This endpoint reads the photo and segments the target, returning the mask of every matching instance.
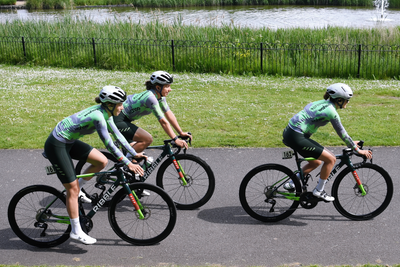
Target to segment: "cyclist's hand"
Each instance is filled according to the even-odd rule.
[[[145,158],[145,160],[147,160],[147,156],[142,152],[141,153],[137,153],[136,156],[132,157],[136,159]]]
[[[178,139],[176,141],[175,139],[175,144],[180,147],[183,148],[184,148],[188,149],[188,145],[187,142],[183,141],[185,140]]]
[[[358,154],[360,154],[364,156],[368,159],[372,159],[372,151],[370,150],[360,150],[359,149]]]
[[[141,176],[143,176],[144,175],[144,171],[143,171],[142,167],[137,164],[129,163],[128,167],[130,171],[131,171],[140,175]]]
[[[181,137],[186,138],[190,138],[191,141],[193,139],[192,135],[186,132],[182,132],[180,135]]]

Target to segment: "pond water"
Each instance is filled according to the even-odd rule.
[[[126,7],[100,8],[78,8],[71,10],[49,10],[29,11],[24,9],[12,10],[0,10],[0,24],[17,19],[24,20],[40,20],[53,21],[61,18],[67,16],[80,20],[90,20],[102,23],[109,21],[128,21],[144,23],[157,20],[164,23],[172,24],[210,26],[234,25],[240,27],[263,28],[272,28],[270,29],[299,27],[306,28],[319,28],[329,26],[333,26],[352,27],[356,28],[387,27],[400,26],[400,9],[389,9],[385,11],[384,18],[381,22],[381,14],[373,7],[346,7],[306,6],[226,6],[222,7],[202,7],[180,8],[165,8],[157,9]]]

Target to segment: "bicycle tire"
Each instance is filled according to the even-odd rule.
[[[46,230],[37,226],[38,222],[38,218],[40,211],[49,205],[51,201],[57,198],[56,202],[51,205],[50,211],[54,214],[68,217],[65,195],[56,189],[46,185],[33,185],[22,189],[14,195],[9,204],[8,211],[8,218],[11,228],[18,237],[23,241],[34,246],[43,248],[54,247],[64,242],[68,239],[71,228],[70,224],[65,224],[57,222],[46,222],[47,228]],[[48,216],[44,214],[41,216]]]
[[[363,197],[355,181],[350,168],[345,169],[339,173],[332,186],[332,195],[335,199],[333,203],[338,212],[344,216],[352,220],[369,220],[381,214],[389,205],[393,194],[393,183],[391,177],[384,169],[377,165],[368,163],[366,163],[355,168],[367,194]]]
[[[117,192],[112,199],[109,208],[109,221],[112,228],[117,235],[126,242],[136,245],[152,245],[160,242],[166,238],[172,231],[176,223],[177,215],[175,204],[166,192],[160,187],[147,183],[138,182],[129,185],[131,190],[136,192],[144,209],[145,219],[138,218],[137,214],[133,207],[133,205],[124,188]],[[140,196],[144,189],[150,194]]]
[[[254,168],[248,173],[246,175],[240,184],[239,193],[240,202],[244,210],[252,217],[263,222],[276,222],[284,219],[291,215],[297,208],[300,202],[296,200],[292,200],[285,197],[282,194],[290,193],[282,187],[289,180],[288,177],[294,177],[294,173],[285,166],[277,164],[265,164]],[[294,196],[299,197],[301,193],[301,185],[299,179],[293,179],[296,188],[293,190]]]
[[[198,157],[190,154],[179,154],[174,157],[180,164],[186,176],[187,185],[183,185],[175,166],[171,158],[167,159],[160,167],[157,173],[156,180],[156,184],[168,193],[176,204],[177,209],[186,210],[192,210],[201,207],[209,201],[213,194],[215,187],[215,179],[214,174],[210,166],[205,161]]]

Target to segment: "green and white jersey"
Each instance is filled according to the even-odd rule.
[[[169,107],[164,96],[160,99],[157,99],[155,90],[148,90],[137,94],[129,95],[126,100],[123,104],[124,108],[123,112],[130,121],[137,120],[144,116],[148,115],[152,113],[156,116],[157,120],[164,118],[164,113],[168,111]]]
[[[324,126],[330,122],[337,133],[341,139],[345,142],[347,146],[351,148],[356,149],[356,145],[355,144],[344,128],[340,120],[339,114],[338,114],[336,109],[334,103],[328,100],[320,100],[309,104],[301,111],[292,117],[289,122],[289,127],[295,131],[303,134],[308,138],[317,131],[319,127]]]
[[[95,105],[72,115],[60,121],[54,129],[52,133],[55,138],[61,142],[66,143],[71,143],[86,135],[94,133],[96,131],[108,150],[111,152],[118,161],[123,161],[127,166],[130,162],[115,145],[109,133],[110,132],[114,137],[117,140],[133,155],[137,154],[135,150],[130,145],[114,124],[113,117],[109,117],[107,111],[100,105]]]

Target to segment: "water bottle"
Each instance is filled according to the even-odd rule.
[[[153,162],[153,157],[147,157],[147,159],[143,165],[143,169],[146,170],[150,165],[151,167],[151,165]]]

